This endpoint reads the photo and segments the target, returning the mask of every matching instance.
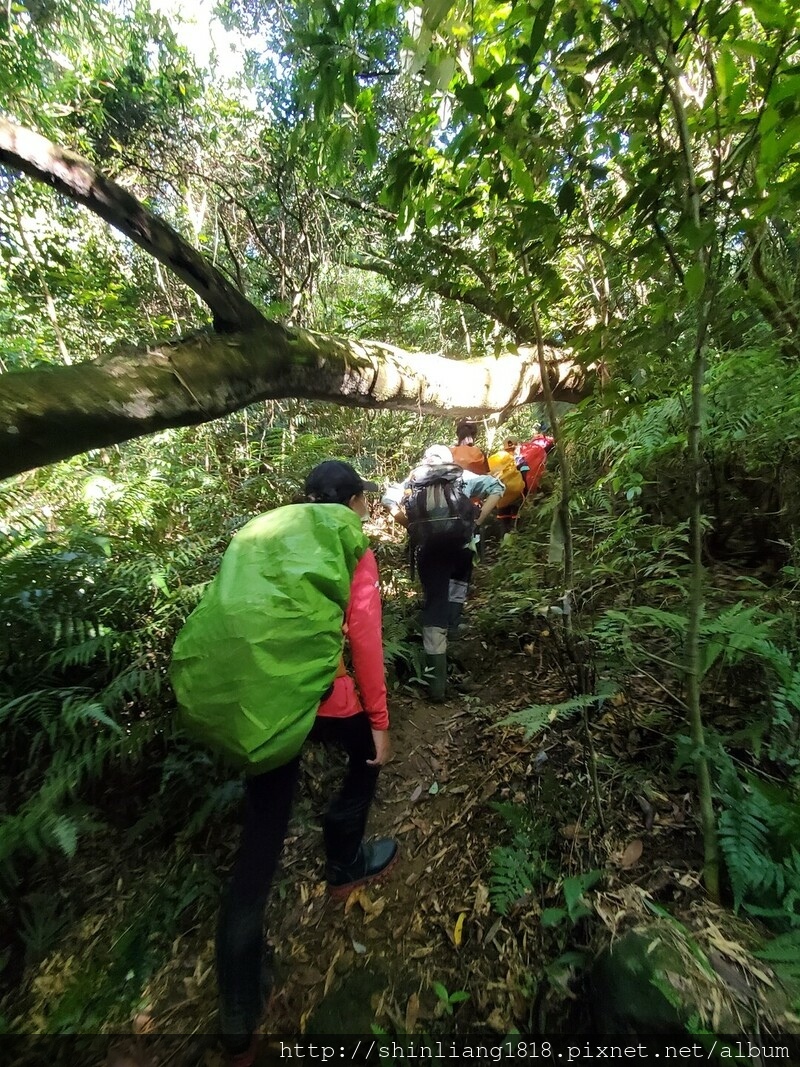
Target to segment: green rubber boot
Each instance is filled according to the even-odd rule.
[[[426,675],[429,687],[429,699],[434,703],[442,703],[445,698],[447,678],[447,657],[445,653],[439,654],[433,654],[425,653]]]

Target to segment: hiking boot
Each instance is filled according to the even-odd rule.
[[[336,899],[346,898],[355,888],[382,879],[396,862],[399,854],[398,842],[391,838],[377,838],[367,842],[362,842],[354,860],[348,864],[328,862],[326,872],[329,894]]]
[[[251,1067],[255,1064],[259,1049],[259,1044],[260,1038],[258,1034],[254,1034],[251,1038],[248,1047],[243,1051],[236,1053],[226,1052],[224,1056],[225,1067]]]
[[[255,1032],[248,1038],[244,1035],[221,1035],[221,1042],[223,1046],[225,1067],[253,1067],[258,1062],[260,1049],[260,1033],[267,1024],[269,1004],[274,983],[274,947],[270,944],[265,944],[263,948],[259,988],[261,1007]],[[241,1049],[234,1052],[230,1047]],[[246,1041],[246,1047],[240,1047]]]

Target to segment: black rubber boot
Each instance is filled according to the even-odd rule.
[[[347,897],[351,891],[360,886],[380,880],[391,868],[397,860],[399,852],[398,842],[391,838],[377,838],[367,842],[362,842],[354,860],[348,864],[335,863],[328,861],[326,873],[329,895],[338,899]]]

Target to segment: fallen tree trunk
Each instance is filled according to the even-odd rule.
[[[295,397],[329,401],[352,406],[414,410],[425,413],[477,414],[501,411],[528,403],[542,396],[537,356],[524,350],[498,358],[458,361],[436,355],[406,352],[391,345],[324,336],[270,321],[174,230],[120,186],[103,176],[87,160],[0,116],[0,163],[45,183],[95,212],[172,270],[201,297],[213,313],[215,330],[74,365],[5,373],[0,378],[0,479],[71,456],[160,430],[211,421],[260,400]],[[586,374],[562,354],[552,352],[551,386],[556,399],[576,400],[587,391]]]
[[[332,337],[266,322],[258,329],[232,334],[203,333],[162,345],[74,365],[8,373],[0,377],[0,479],[89,450],[168,428],[208,422],[260,400],[296,397],[327,401],[354,407],[411,410],[430,414],[475,415],[500,411],[530,403],[542,397],[540,369],[533,351],[461,362],[433,354],[411,353],[385,344]],[[586,374],[572,362],[552,360],[550,382],[557,400],[577,401],[589,388]]]

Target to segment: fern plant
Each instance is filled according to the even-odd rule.
[[[526,741],[539,734],[542,730],[558,721],[563,721],[578,712],[597,704],[599,698],[595,695],[582,695],[554,704],[535,704],[513,712],[501,720],[499,725],[515,725],[520,726],[524,729]]]
[[[795,797],[788,791],[762,781],[753,774],[741,775],[723,751],[718,756],[720,809],[718,824],[720,845],[730,880],[735,910],[741,908],[774,922],[779,926],[800,927],[800,853],[797,847],[800,831],[800,818]]]
[[[170,700],[165,704],[165,672],[174,633],[196,601],[214,555],[203,540],[172,544],[168,539],[153,547],[150,535],[141,534],[141,523],[155,522],[153,509],[121,490],[113,495],[116,506],[127,500],[130,510],[114,518],[116,525],[102,526],[81,494],[64,504],[65,520],[72,514],[77,521],[53,529],[41,501],[8,492],[6,525],[0,532],[0,750],[9,785],[0,831],[0,878],[9,887],[17,882],[22,857],[41,857],[54,848],[67,857],[74,855],[81,837],[96,831],[103,821],[86,798],[99,787],[109,767],[124,768],[139,760],[153,741],[171,733]],[[134,539],[129,543],[118,538],[122,528]]]
[[[496,911],[501,915],[506,916],[514,905],[532,893],[537,883],[535,879],[536,870],[535,865],[537,857],[532,851],[531,840],[524,835],[517,834],[510,845],[498,846],[492,850],[491,858],[490,899]]]
[[[552,831],[550,827],[534,821],[529,810],[519,805],[496,803],[491,806],[500,813],[512,831],[512,839],[509,844],[496,846],[491,853],[491,873],[489,887],[490,899],[495,910],[503,916],[508,915],[513,906],[539,890],[544,880],[555,878],[548,861],[548,849],[552,840]]]
[[[791,983],[800,982],[800,928],[796,928],[774,938],[755,953],[759,958],[768,962],[780,977],[787,979]]]

